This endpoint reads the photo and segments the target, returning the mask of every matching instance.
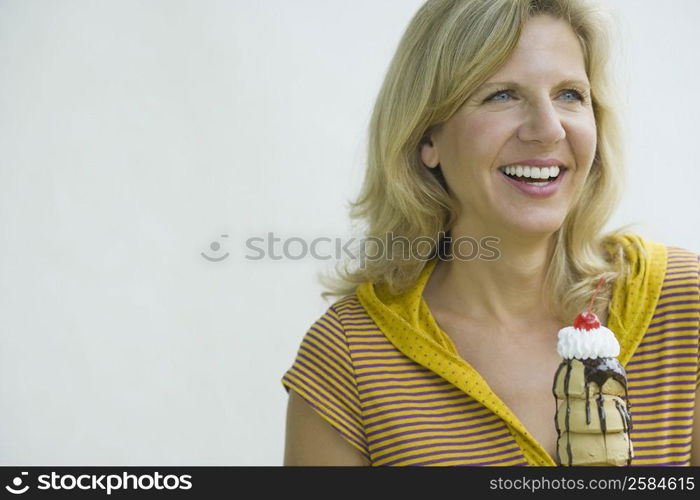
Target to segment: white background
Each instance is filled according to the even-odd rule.
[[[247,260],[246,239],[274,233],[279,238],[347,237],[351,230],[345,204],[357,194],[363,171],[366,131],[374,98],[399,38],[421,0],[168,1],[0,0],[0,415],[0,465],[277,465],[282,464],[286,395],[280,381],[309,325],[327,308],[315,275],[333,262],[303,260]],[[656,0],[614,0],[624,38],[623,70],[629,179],[625,198],[610,227],[636,221],[640,235],[700,252],[700,162],[691,156],[698,143],[699,1],[673,0],[661,8]],[[199,253],[230,255],[220,262],[208,262]]]

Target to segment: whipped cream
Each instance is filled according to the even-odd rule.
[[[604,326],[591,330],[581,330],[571,326],[559,330],[558,337],[557,350],[560,356],[565,359],[569,359],[573,358],[582,359],[610,357],[618,357],[620,350],[620,346],[613,332]]]

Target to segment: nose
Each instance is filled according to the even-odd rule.
[[[566,137],[566,132],[562,124],[561,117],[558,112],[553,103],[547,99],[546,102],[533,104],[528,108],[527,115],[519,130],[518,135],[521,140],[525,142],[538,142],[545,145],[554,144],[562,140]]]

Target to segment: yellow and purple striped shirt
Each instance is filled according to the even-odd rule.
[[[428,262],[413,288],[398,296],[392,296],[384,289],[365,282],[355,293],[336,302],[312,325],[304,337],[292,366],[281,380],[286,390],[293,389],[345,438],[375,466],[405,465],[552,466],[556,463],[474,369],[458,355],[447,335],[439,328],[421,294],[436,261]],[[648,250],[647,258],[635,252],[632,245],[627,246],[633,272],[615,285],[607,323],[622,345],[619,359],[627,371],[629,399],[633,421],[631,436],[635,453],[632,465],[689,466],[695,396],[698,385],[698,352],[700,321],[700,256],[690,251],[647,241],[632,235],[624,235],[628,243],[635,239]]]

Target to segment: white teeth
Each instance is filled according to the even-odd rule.
[[[520,165],[514,165],[503,168],[503,171],[507,174],[511,176],[524,177],[534,179],[541,179],[546,180],[550,178],[556,178],[560,172],[560,167],[556,166],[546,167],[536,167]]]

